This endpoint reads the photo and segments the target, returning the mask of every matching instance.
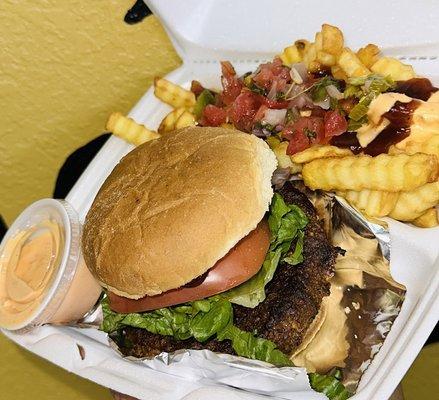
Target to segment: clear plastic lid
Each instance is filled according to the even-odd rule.
[[[53,270],[50,277],[35,304],[29,307],[30,312],[24,313],[8,324],[0,322],[3,328],[16,331],[25,332],[33,328],[49,322],[60,306],[73,280],[81,253],[81,226],[77,213],[70,204],[62,200],[42,199],[27,207],[14,222],[7,232],[0,245],[0,282],[3,292],[7,291],[7,283],[8,253],[15,251],[16,239],[19,234],[27,241],[38,236],[48,229],[48,223],[52,224],[57,227],[59,236],[56,248],[56,254],[53,254],[50,266]],[[5,305],[7,301],[3,297],[0,304],[0,313],[7,309]]]

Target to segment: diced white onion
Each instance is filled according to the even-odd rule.
[[[291,67],[290,71],[290,75],[293,82],[297,84],[301,84],[303,83],[303,79],[297,70],[293,67]]]
[[[325,110],[328,110],[330,107],[330,99],[328,96],[325,100],[318,102],[314,102],[315,105],[320,107]]]
[[[329,96],[337,100],[340,100],[344,98],[344,97],[343,93],[339,91],[337,87],[334,85],[328,85],[326,88],[326,90]]]
[[[265,123],[275,126],[284,122],[287,110],[285,109],[267,109],[264,114],[264,117],[262,118],[262,122]]]
[[[300,76],[304,82],[307,79],[308,75],[307,67],[306,67],[305,63],[301,62],[302,63],[297,63],[293,64],[291,68],[294,68]]]
[[[274,81],[271,87],[269,93],[268,91],[267,98],[270,100],[274,100],[276,99],[277,91],[277,83],[278,82]]]
[[[299,95],[293,98],[294,99],[290,101],[290,107],[295,107],[299,109],[306,107],[312,107],[313,103],[311,98],[306,94],[308,93],[303,93]]]

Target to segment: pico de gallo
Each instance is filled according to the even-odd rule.
[[[239,77],[230,61],[221,62],[221,80],[222,90],[218,92],[205,88],[197,81],[192,81],[191,90],[196,96],[197,101],[194,111],[200,126],[223,126],[229,124],[238,129],[265,139],[275,137],[279,140],[289,142],[285,154],[293,155],[315,145],[329,144],[349,148],[355,153],[363,152],[372,155],[386,152],[391,145],[401,140],[409,134],[409,119],[405,118],[404,123],[394,118],[395,124],[386,127],[386,134],[380,136],[378,142],[372,142],[364,149],[357,140],[356,131],[368,123],[367,113],[369,104],[380,94],[389,91],[409,94],[413,97],[423,99],[426,90],[431,94],[435,89],[427,78],[416,78],[401,82],[394,82],[390,76],[373,75],[357,78],[350,78],[346,81],[334,78],[329,70],[321,70],[316,73],[310,73],[303,62],[287,66],[283,65],[281,59],[277,57],[273,61],[262,64],[253,72],[247,72]],[[393,114],[411,114],[417,105],[415,101],[410,104],[396,103],[392,110]],[[416,96],[416,88],[421,88],[422,95]]]

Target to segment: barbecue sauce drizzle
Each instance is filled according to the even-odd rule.
[[[361,153],[376,156],[382,153],[387,153],[390,146],[399,142],[409,136],[413,113],[420,104],[420,99],[425,101],[439,88],[435,88],[427,78],[415,78],[398,82],[393,92],[406,94],[406,95],[415,99],[408,103],[396,102],[394,106],[382,116],[391,122],[366,148],[361,147],[355,132],[347,132],[341,135],[332,138],[329,144],[339,147],[348,148],[355,154]]]

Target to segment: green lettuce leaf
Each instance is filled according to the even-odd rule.
[[[339,376],[330,374],[328,375],[323,375],[316,373],[310,373],[308,375],[310,382],[311,387],[315,390],[324,394],[331,400],[345,400],[352,396],[351,394],[344,386],[339,380]]]
[[[233,312],[231,303],[223,299],[220,299],[213,303],[207,312],[200,311],[190,320],[190,331],[192,336],[199,342],[204,342],[216,334],[224,330],[232,321]]]
[[[184,340],[193,336],[190,327],[190,320],[198,311],[192,306],[179,306],[171,308],[164,308],[145,313],[137,313],[121,314],[113,312],[108,306],[108,302],[104,301],[102,305],[104,317],[101,329],[106,332],[110,333],[124,326],[130,326],[144,329],[152,333],[174,337],[180,340]]]
[[[274,251],[269,251],[261,268],[256,275],[249,280],[238,286],[222,294],[221,296],[227,299],[231,302],[237,304],[250,308],[254,308],[265,299],[265,287],[268,282],[270,282],[273,277],[281,258],[282,252],[280,248]]]
[[[217,336],[218,340],[224,340],[228,339],[232,342],[232,346],[235,352],[240,356],[267,362],[277,366],[293,366],[293,364],[289,357],[279,350],[273,342],[262,338],[257,337],[251,333],[242,330],[233,325],[230,325]]]
[[[283,258],[283,261],[293,266],[299,264],[303,262],[303,245],[304,235],[303,231],[298,231],[297,236],[297,240],[296,244],[295,249],[292,253],[287,256]]]
[[[303,261],[302,251],[303,245],[304,230],[308,222],[308,219],[301,209],[295,205],[290,204],[286,204],[281,195],[275,193],[270,208],[270,212],[268,220],[271,234],[271,242],[270,247],[262,267],[255,276],[242,284],[220,295],[233,303],[241,305],[252,309],[265,300],[265,287],[272,279],[279,263],[282,260],[292,265],[295,265]],[[288,255],[293,240],[297,240],[294,251]]]
[[[204,342],[216,335],[217,340],[230,340],[237,355],[271,363],[278,366],[287,366],[292,364],[288,356],[278,350],[273,342],[256,336],[251,333],[243,331],[233,325],[233,311],[231,302],[216,296],[209,299],[187,303],[183,305],[160,309],[152,312],[123,314],[116,313],[111,310],[106,299],[102,303],[104,318],[101,329],[108,333],[116,332],[125,326],[129,326],[144,329],[152,333],[167,336],[171,336],[178,340],[193,338],[200,342]]]
[[[102,326],[102,330],[108,333],[115,331],[124,326],[128,326],[144,329],[152,333],[167,336],[172,336],[179,340],[185,340],[192,337],[201,342],[205,341],[224,329],[229,324],[232,319],[233,313],[231,304],[227,300],[214,297],[208,299],[187,303],[183,305],[159,309],[150,312],[140,313],[119,314],[112,311],[106,301],[102,303],[104,318]]]

